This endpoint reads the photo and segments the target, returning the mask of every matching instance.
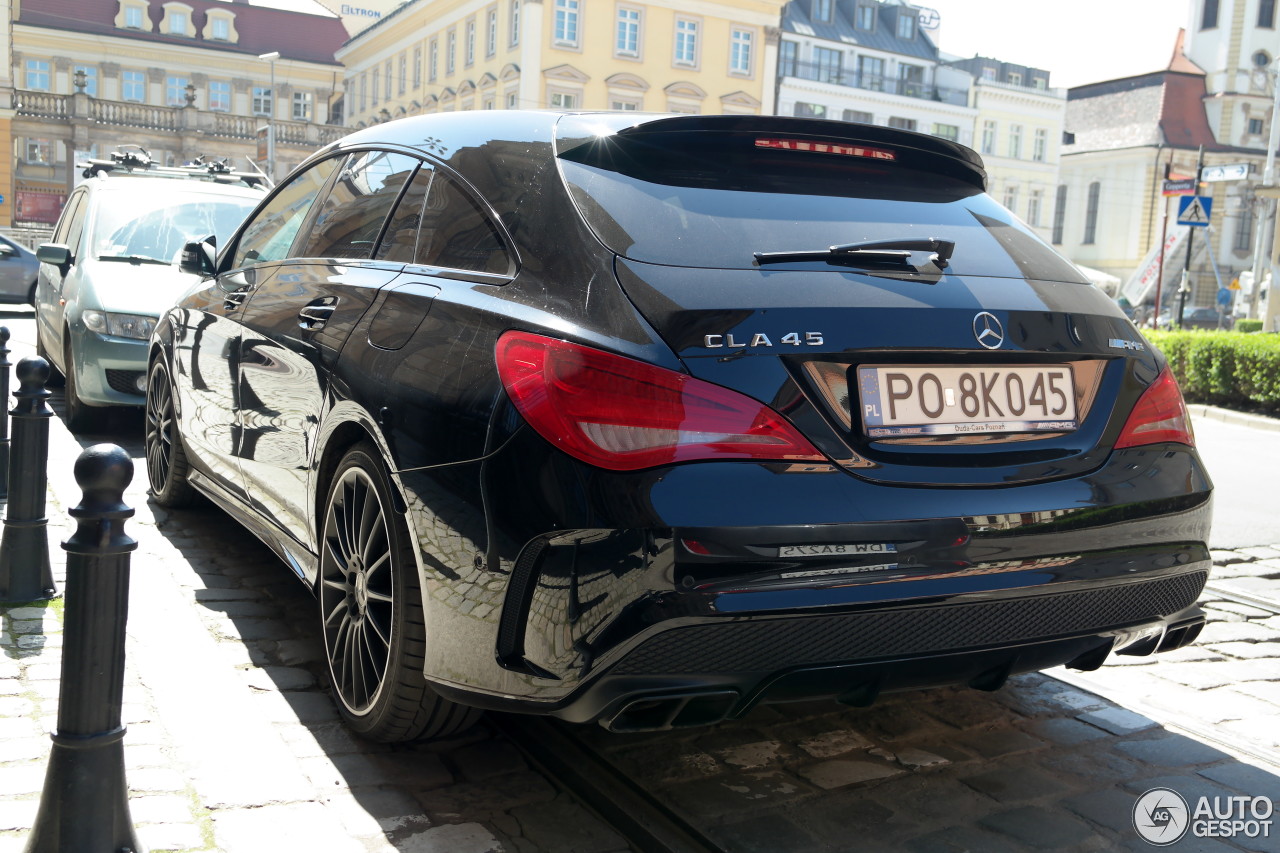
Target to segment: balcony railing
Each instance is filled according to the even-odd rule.
[[[924,100],[928,100],[960,106],[968,106],[968,90],[939,87],[920,81],[895,78],[880,74],[873,74],[833,65],[795,62],[782,62],[779,67],[779,76],[833,84],[862,90],[879,92]]]
[[[71,96],[31,91],[21,91],[16,93],[17,107],[16,111],[18,115],[49,118],[66,118],[70,112],[69,101]]]

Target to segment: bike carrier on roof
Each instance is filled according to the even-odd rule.
[[[77,164],[86,178],[118,172],[166,177],[196,179],[230,184],[242,183],[250,187],[271,187],[271,182],[264,173],[233,170],[229,164],[229,157],[214,160],[203,155],[182,166],[162,166],[156,163],[147,150],[137,145],[129,145],[130,150],[113,151],[108,159],[91,159]]]

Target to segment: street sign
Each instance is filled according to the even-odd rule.
[[[1216,301],[1218,305],[1224,307],[1222,308],[1230,307],[1233,300],[1234,294],[1229,288],[1224,287],[1218,289]]]
[[[1177,224],[1200,227],[1207,227],[1211,216],[1212,198],[1201,196],[1193,195],[1180,198]]]
[[[1185,178],[1187,179],[1169,180],[1163,181],[1163,190],[1162,194],[1165,196],[1175,196],[1194,195],[1196,191],[1196,180],[1193,178]]]
[[[1233,291],[1238,291],[1242,290],[1239,277],[1234,277],[1231,281],[1227,288],[1228,290]]]
[[[1240,164],[1205,166],[1201,171],[1201,180],[1205,182],[1215,182],[1247,179],[1250,172],[1250,164],[1245,162]]]

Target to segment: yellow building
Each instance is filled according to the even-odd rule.
[[[0,77],[0,132],[12,147],[12,172],[0,168],[0,224],[47,228],[56,220],[66,196],[81,176],[75,164],[89,156],[104,157],[123,145],[141,145],[160,164],[180,164],[201,155],[215,159],[230,158],[235,169],[249,168],[249,158],[272,170],[259,146],[259,129],[269,124],[276,130],[274,174],[281,176],[316,149],[344,132],[330,111],[344,76],[333,54],[347,36],[339,18],[321,6],[298,0],[262,0],[252,3],[225,0],[93,0],[0,0],[10,11],[12,24],[0,41],[7,78]]]
[[[519,108],[610,109],[696,113],[768,114],[773,113],[779,20],[785,0],[698,0],[694,2],[609,2],[590,0],[411,0],[351,39],[336,55],[346,67],[345,106],[347,125],[359,127],[407,115],[455,110]]]

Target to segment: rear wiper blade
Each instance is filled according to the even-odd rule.
[[[938,268],[946,268],[955,247],[955,242],[931,238],[842,244],[831,246],[824,250],[780,252],[757,252],[753,255],[759,264],[778,263],[796,261],[823,261],[828,263],[872,266],[889,263],[907,265],[912,251],[925,251],[932,252],[931,262]]]
[[[139,264],[146,263],[153,264],[170,265],[171,262],[148,256],[136,254],[130,255],[105,255],[99,256],[98,260],[103,261],[113,261],[126,262],[134,264]]]

